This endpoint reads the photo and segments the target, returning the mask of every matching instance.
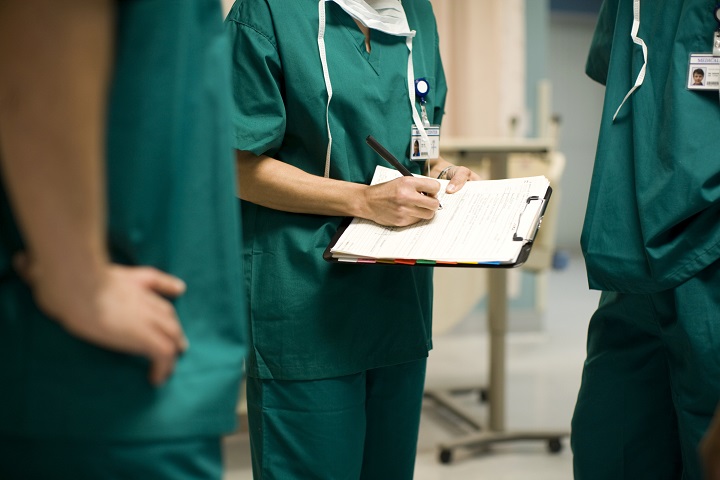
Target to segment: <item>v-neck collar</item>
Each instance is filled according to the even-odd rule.
[[[341,24],[349,35],[358,52],[368,63],[379,76],[380,74],[380,60],[381,50],[378,42],[373,42],[372,39],[373,34],[371,32],[371,52],[367,51],[365,43],[365,36],[356,23],[353,18],[338,5],[333,2],[329,2],[331,15]],[[376,31],[376,35],[380,32]]]

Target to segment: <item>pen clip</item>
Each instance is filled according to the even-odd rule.
[[[522,221],[522,219],[525,214],[527,210],[528,205],[533,201],[544,201],[538,196],[531,196],[527,198],[525,206],[522,211],[519,215],[516,230],[513,236],[513,241],[533,241],[534,237],[530,239],[529,240],[525,238],[518,235]],[[542,222],[542,216],[537,224],[536,232],[539,227]]]

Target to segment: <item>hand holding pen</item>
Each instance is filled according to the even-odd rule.
[[[378,143],[371,136],[368,142],[372,142],[373,149],[379,145],[378,153],[391,159],[390,163],[397,162],[401,167],[400,172],[405,171],[407,175],[388,182],[366,186],[362,203],[365,207],[365,211],[360,216],[371,220],[379,224],[389,226],[406,226],[414,224],[420,221],[432,219],[439,207],[439,202],[435,195],[440,191],[440,182],[421,176],[415,177]],[[423,191],[427,195],[422,195]]]
[[[366,136],[366,143],[377,153],[400,172],[404,176],[414,177],[414,175],[401,163],[371,135]],[[420,191],[420,193],[427,196],[428,192],[424,191]],[[439,203],[439,209],[443,209],[442,204]]]

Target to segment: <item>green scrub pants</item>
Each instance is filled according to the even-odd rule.
[[[248,378],[247,392],[252,461],[254,480],[411,480],[413,476],[425,375],[426,359],[370,370],[360,373],[336,378],[308,381],[283,381]]]
[[[51,440],[34,440],[0,435],[0,479],[5,480],[191,480],[222,480],[222,468],[221,442],[219,437],[207,437],[185,440],[154,442],[118,442]]]
[[[589,325],[587,353],[580,390],[572,423],[571,443],[574,455],[575,480],[701,480],[702,473],[697,448],[713,414],[720,394],[720,266],[717,262],[673,290],[647,295],[635,295],[604,292]]]

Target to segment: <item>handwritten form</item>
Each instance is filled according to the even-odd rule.
[[[354,218],[331,250],[333,257],[339,260],[355,261],[359,258],[425,260],[440,262],[473,263],[515,263],[524,244],[533,237],[538,224],[549,182],[544,176],[468,182],[455,194],[444,193],[449,180],[439,180],[441,188],[438,198],[443,206],[432,219],[423,221],[407,227],[385,227],[366,219]],[[378,166],[371,183],[377,184],[389,181],[401,175],[396,170]]]

